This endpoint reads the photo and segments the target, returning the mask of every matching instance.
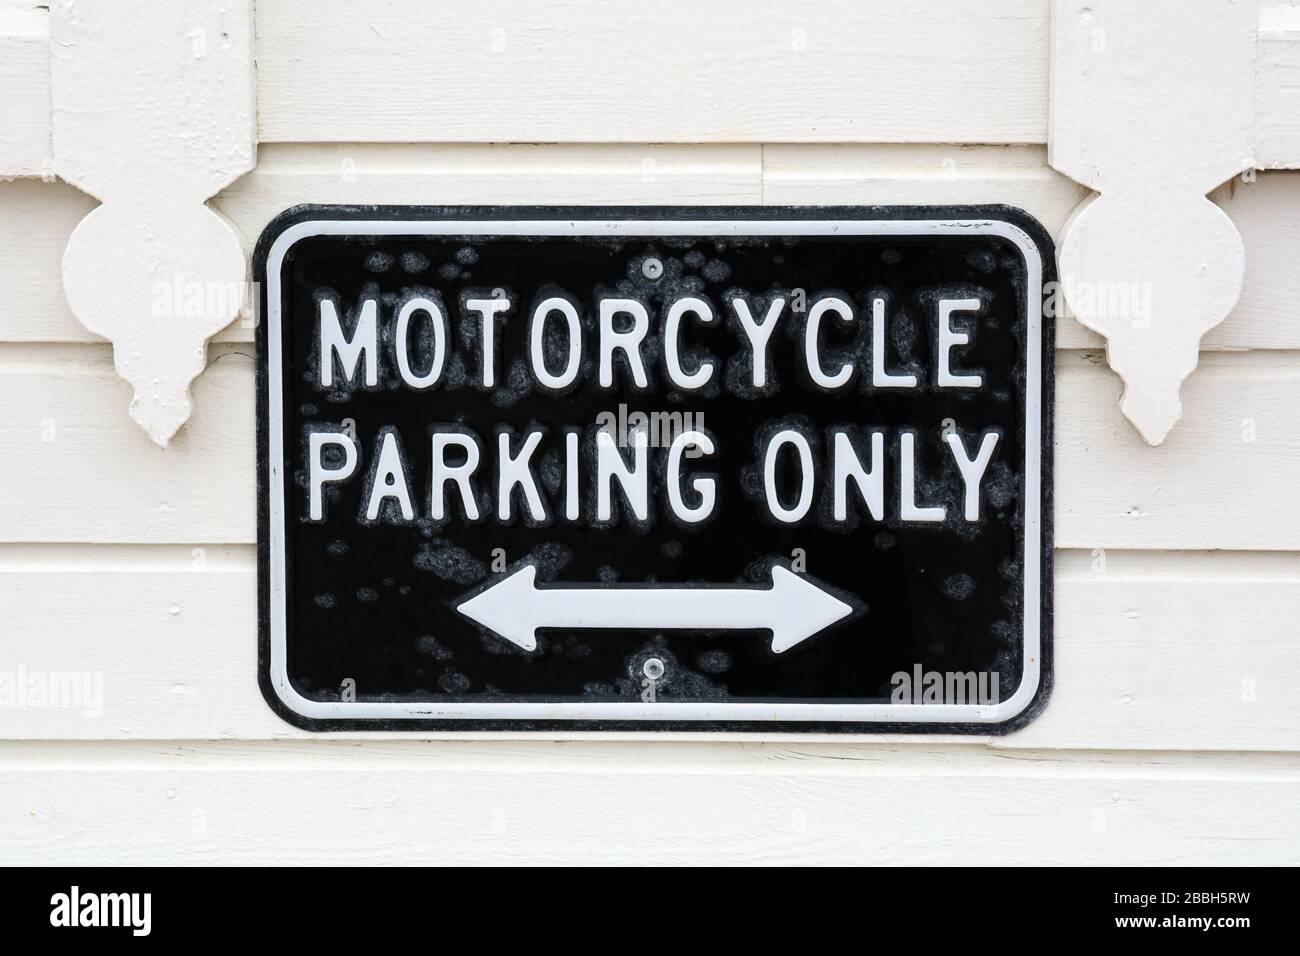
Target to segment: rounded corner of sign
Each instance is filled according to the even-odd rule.
[[[1008,734],[1020,730],[1036,719],[1045,709],[1050,692],[1050,683],[1042,669],[1035,667],[1031,674],[1025,674],[1013,695],[995,707],[987,727],[997,734]]]
[[[1040,273],[1052,268],[1054,261],[1054,244],[1051,235],[1039,220],[1022,208],[1010,205],[1002,204],[989,209],[989,220],[1009,228],[996,231],[1017,246],[1028,266],[1036,267]]]
[[[321,712],[322,704],[303,696],[294,689],[286,674],[276,675],[263,668],[261,674],[261,688],[266,702],[279,717],[294,727],[314,732],[319,732],[328,728]]]
[[[289,251],[296,243],[319,233],[317,226],[325,221],[328,208],[317,204],[301,204],[288,208],[277,215],[262,229],[255,247],[253,259],[256,271],[263,280],[278,272],[281,263]]]

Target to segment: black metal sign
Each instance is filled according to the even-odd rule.
[[[258,244],[261,684],[269,703],[290,722],[315,729],[610,729],[1000,732],[1041,710],[1050,682],[1050,455],[1052,329],[1042,304],[1053,257],[1043,230],[1025,214],[1006,208],[448,208],[300,207],[274,221]]]

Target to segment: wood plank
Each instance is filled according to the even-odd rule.
[[[1300,702],[1288,689],[1288,676],[1300,669],[1300,644],[1294,640],[1294,622],[1300,615],[1300,554],[1058,552],[1056,581],[1056,685],[1046,713],[1019,733],[986,741],[998,749],[1300,750]],[[9,609],[6,649],[0,671],[49,681],[52,675],[74,675],[82,697],[67,697],[61,706],[6,708],[0,737],[40,739],[178,739],[311,737],[277,718],[262,700],[256,684],[255,560],[252,546],[32,546],[0,548],[0,605]],[[978,746],[981,739],[965,737],[962,745]]]
[[[1043,146],[888,145],[870,144],[826,145],[818,144],[764,144],[763,149],[763,197],[766,204],[816,205],[919,204],[950,205],[998,203],[1021,207],[1040,221],[1049,232],[1056,236],[1074,209],[1090,192],[1048,166]]]
[[[762,150],[758,145],[526,145],[424,144],[418,145],[334,144],[312,145],[281,144],[260,147],[258,168],[220,194],[214,204],[250,237],[256,237],[275,215],[297,203],[497,205],[522,204],[602,205],[749,205],[761,202]]]
[[[12,3],[0,10],[0,90],[5,91],[0,101],[0,177],[38,176],[53,177],[53,161],[50,87],[49,4]]]
[[[1057,546],[1088,549],[1096,547],[1191,549],[1212,548],[1300,549],[1300,510],[1285,489],[1300,488],[1300,434],[1293,425],[1293,410],[1300,406],[1300,366],[1290,353],[1202,353],[1200,366],[1182,388],[1183,419],[1161,447],[1149,447],[1119,412],[1120,380],[1102,365],[1100,353],[1058,353],[1055,464],[1055,531]]]
[[[195,416],[166,450],[156,448],[125,414],[130,389],[114,375],[107,346],[10,346],[0,352],[0,437],[9,453],[0,457],[0,540],[19,542],[244,543],[255,541],[253,363],[249,346],[216,346],[216,360],[194,385]],[[1288,353],[1253,352],[1238,354],[1207,353],[1184,389],[1184,423],[1161,448],[1149,448],[1118,412],[1119,382],[1094,353],[1060,353],[1057,373],[1056,538],[1058,546],[1076,548],[1300,550],[1300,509],[1291,506],[1282,489],[1300,487],[1300,435],[1293,426],[1293,409],[1300,407],[1300,361]]]
[[[103,341],[75,320],[65,300],[62,282],[62,257],[70,235],[82,218],[98,205],[95,199],[60,181],[44,182],[38,179],[24,179],[11,182],[0,182],[0,234],[15,240],[6,243],[5,255],[0,256],[0,342],[82,342]]]
[[[1295,168],[1300,165],[1300,8],[1293,4],[1261,1],[1259,8],[1259,26],[1255,83],[1256,165],[1262,168]]]
[[[215,360],[196,381],[192,390],[195,408],[191,419],[165,450],[156,446],[126,413],[132,390],[114,372],[108,345],[98,346],[8,346],[0,355],[0,417],[0,440],[8,450],[0,458],[0,537],[9,541],[249,542],[255,540],[254,393],[252,356],[214,353]]]
[[[853,4],[816,0],[794,6],[773,0],[705,4],[676,0],[650,5],[624,4],[614,14],[599,0],[566,0],[541,6],[517,0],[487,0],[451,8],[407,0],[376,6],[326,0],[309,5],[269,0],[256,5],[260,142],[370,141],[375,142],[743,142],[747,141],[1044,142],[1047,125],[1048,6],[1045,0],[954,0],[941,4],[899,4],[890,0],[868,0]]]
[[[1224,209],[1240,231],[1245,248],[1245,271],[1241,295],[1231,314],[1204,338],[1202,345],[1228,349],[1273,348],[1300,348],[1300,171],[1259,172],[1251,183],[1238,177],[1211,193],[1210,198]]]
[[[1105,551],[1057,551],[1055,586],[1055,682],[1052,701],[1041,717],[1022,731],[996,742],[1009,747],[1176,748],[1218,747],[1241,750],[1300,750],[1300,702],[1288,689],[1289,678],[1300,666],[1300,642],[1295,639],[1295,621],[1300,619],[1300,554]]]
[[[1006,203],[1024,208],[1055,234],[1086,192],[1045,165],[1045,152],[1039,147],[841,146],[493,146],[334,144],[315,146],[283,145],[261,147],[259,168],[222,193],[213,203],[252,241],[278,212],[300,202],[338,203],[557,204],[915,204]],[[1216,350],[1300,348],[1300,172],[1265,172],[1252,183],[1234,182],[1213,194],[1241,230],[1247,249],[1247,272],[1241,300],[1229,319],[1206,336],[1202,348]],[[0,184],[0,224],[27,237],[0,265],[0,341],[94,342],[95,338],[69,314],[63,299],[60,261],[69,233],[95,202],[64,184],[27,180]],[[1058,323],[1059,348],[1101,348],[1102,339],[1067,317]],[[251,323],[243,319],[219,335],[218,341],[252,341]]]
[[[884,864],[999,863],[1010,864],[1295,864],[1300,857],[1300,777],[1294,759],[1166,758],[1138,762],[1113,754],[1072,761],[1041,752],[1027,759],[861,748],[855,751],[725,745],[532,745],[503,750],[473,744],[381,746],[279,744],[252,748],[220,743],[180,747],[128,744],[65,748],[26,742],[0,749],[0,839],[9,862],[67,865],[310,863],[431,864],[745,864]]]

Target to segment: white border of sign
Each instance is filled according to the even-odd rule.
[[[1041,678],[1041,513],[1042,259],[1033,239],[1015,224],[994,219],[950,220],[439,220],[322,220],[297,222],[278,236],[267,255],[267,343],[268,449],[270,678],[278,698],[294,713],[313,719],[441,720],[708,721],[998,724],[1017,716],[1034,700]],[[862,235],[931,236],[985,234],[1008,239],[1020,249],[1027,267],[1025,474],[1023,661],[1022,681],[1013,695],[995,705],[945,704],[686,702],[516,702],[448,703],[377,701],[315,701],[298,694],[287,672],[286,580],[281,327],[281,271],[286,253],[300,239],[325,235],[677,236]]]

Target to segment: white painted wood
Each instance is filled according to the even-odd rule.
[[[1140,761],[1108,753],[1070,762],[1039,751],[1014,759],[947,748],[824,747],[802,741],[784,746],[717,744],[458,745],[307,743],[260,748],[221,743],[182,747],[138,744],[63,747],[25,743],[0,747],[0,840],[9,862],[51,864],[454,863],[875,864],[1294,864],[1300,856],[1300,771],[1293,756],[1206,760],[1201,754]]]
[[[474,203],[821,204],[1002,202],[1024,208],[1056,235],[1086,190],[1047,166],[1041,147],[865,146],[642,146],[336,145],[261,147],[258,167],[219,194],[212,203],[247,237],[256,237],[275,214],[299,202]],[[1211,195],[1242,233],[1248,254],[1242,296],[1229,318],[1205,336],[1202,349],[1300,349],[1300,172],[1261,172],[1252,183],[1236,179]],[[64,184],[24,180],[0,184],[0,233],[25,237],[0,260],[0,341],[92,342],[99,338],[75,320],[64,304],[58,258],[72,228],[94,205],[92,199]],[[1100,348],[1105,341],[1069,316],[1058,321],[1058,348]],[[246,314],[217,336],[217,341],[252,341],[253,327]]]
[[[0,183],[0,236],[7,237],[0,258],[0,341],[15,342],[38,341],[73,342],[100,340],[74,318],[67,306],[62,286],[62,256],[72,230],[97,204],[93,198],[60,181],[29,178]]]
[[[52,180],[54,174],[51,127],[48,5],[6,0],[0,6],[0,177],[34,176]]]
[[[260,148],[257,168],[222,192],[214,203],[249,235],[256,235],[276,214],[297,203],[456,204],[547,204],[748,205],[762,202],[763,147],[755,145],[396,144],[274,144]]]
[[[900,40],[915,41],[918,32],[882,2],[859,6],[848,19],[831,3],[768,11],[728,24],[728,36],[745,29],[792,88],[784,89],[769,75],[748,84],[745,103],[674,93],[671,71],[700,72],[716,61],[701,30],[697,42],[683,47],[679,20],[648,15],[628,29],[636,53],[657,46],[637,77],[608,67],[617,54],[592,25],[605,22],[578,2],[547,22],[516,0],[496,0],[483,18],[436,19],[414,0],[386,6],[382,19],[336,0],[316,18],[280,0],[260,4],[262,139],[269,141],[387,140],[633,140],[658,141],[718,138],[719,109],[753,125],[745,135],[733,131],[731,140],[1046,142],[1048,113],[1038,89],[1047,88],[1048,0],[1017,3],[1010,16],[990,3],[962,3],[958,18],[937,19],[921,51],[942,67],[914,77],[910,87],[898,84]],[[7,117],[0,143],[22,143],[23,166],[7,175],[40,175],[49,162],[47,5],[30,0],[5,0],[0,38],[5,88],[21,91],[6,101]],[[1296,4],[1260,1],[1254,96],[1256,165],[1260,168],[1296,167],[1300,122],[1293,104],[1299,28]],[[593,61],[616,82],[596,89],[603,95],[597,111],[528,111],[529,97],[551,84],[559,101]],[[835,116],[824,108],[810,122],[798,96],[816,82],[817,102],[826,102],[825,73],[840,68],[820,60],[854,63],[829,85],[838,102],[863,97]],[[395,23],[397,40],[412,49],[433,39],[442,57],[414,56],[401,77],[384,73],[394,38],[380,33]],[[649,109],[625,109],[617,97],[629,94],[625,83],[665,87],[651,93]],[[448,75],[462,94],[450,102],[429,105],[422,82],[445,88]],[[978,65],[965,46],[974,35],[1000,54]],[[313,80],[346,94],[340,110],[328,110]],[[920,83],[952,78],[955,62],[962,75],[928,102]],[[689,137],[668,108],[671,104],[703,126],[702,136]],[[1002,86],[1030,110],[1017,112],[988,91],[990,85]],[[857,60],[863,37],[879,46],[865,65]],[[895,101],[886,105],[879,93],[882,76]],[[975,125],[981,120],[1003,131],[998,138]],[[925,126],[909,106],[931,111]],[[329,58],[314,56],[310,45],[330,50]],[[721,78],[741,86],[741,77],[730,71]],[[1016,55],[1030,67],[1016,76]],[[589,103],[592,89],[583,85],[580,102]],[[476,101],[496,107],[478,115]],[[947,136],[934,113],[951,123]],[[349,76],[359,77],[362,88],[346,84]],[[463,43],[447,43],[448,30]]]
[[[1300,4],[1262,1],[1259,5],[1258,40],[1255,82],[1255,121],[1256,127],[1255,166],[1262,169],[1300,167]]]
[[[254,394],[251,355],[217,355],[213,365],[196,381],[194,427],[181,431],[166,449],[157,446],[121,412],[131,390],[115,373],[107,347],[10,346],[0,351],[1,404],[14,400],[11,410],[0,413],[0,440],[8,449],[0,458],[0,535],[5,540],[196,542],[255,541]]]
[[[1203,356],[1200,371],[1184,385],[1187,425],[1157,449],[1149,448],[1124,422],[1115,404],[1120,384],[1104,371],[1100,354],[1058,355],[1055,464],[1055,537],[1063,547],[1255,548],[1295,549],[1300,546],[1300,510],[1284,489],[1300,486],[1300,432],[1293,426],[1294,410],[1300,406],[1300,368],[1289,354],[1259,352],[1240,355],[1209,353]]]
[[[189,384],[205,365],[205,342],[238,316],[248,270],[241,237],[203,202],[254,164],[251,0],[201,0],[166,9],[126,9],[111,0],[81,0],[55,6],[51,42],[54,146],[60,177],[104,202],[73,230],[63,260],[64,289],[73,314],[91,331],[113,342],[116,369],[134,388],[129,414],[156,443],[165,446],[191,413]]]
[[[1239,230],[1245,247],[1245,272],[1240,296],[1230,316],[1204,336],[1202,348],[1300,348],[1300,171],[1261,172],[1248,180],[1238,177],[1211,193],[1211,199],[1225,211]]]
[[[998,748],[1300,750],[1300,702],[1288,689],[1300,662],[1293,622],[1300,616],[1300,554],[1065,551],[1056,554],[1056,685],[1047,711],[1022,732],[988,741]],[[9,634],[0,671],[35,681],[57,675],[86,675],[83,694],[59,707],[5,707],[0,737],[15,739],[174,739],[311,737],[276,718],[257,690],[255,558],[252,546],[10,546],[0,547],[0,604],[8,609]],[[351,732],[348,736],[373,739],[387,735]]]
[[[929,3],[749,0],[703,4],[689,0],[610,6],[600,0],[569,0],[541,5],[515,0],[480,0],[472,4],[445,5],[403,0],[380,5],[328,0],[308,4],[265,0],[256,4],[260,141],[635,142],[853,141],[882,142],[1043,142],[1046,124],[1048,6],[1046,0],[951,0]]]
[[[1224,319],[1240,294],[1244,257],[1241,237],[1225,214],[1204,198],[1207,192],[1253,163],[1254,135],[1253,117],[1256,5],[1232,0],[1203,0],[1192,17],[1181,0],[1054,0],[1050,155],[1052,166],[1100,193],[1081,204],[1064,228],[1058,258],[1067,301],[1080,322],[1106,337],[1108,362],[1124,381],[1123,411],[1150,444],[1160,445],[1180,416],[1179,387],[1196,366],[1201,336]]]
[[[1145,748],[1149,747],[1300,750],[1300,704],[1289,691],[1290,677],[1300,665],[1300,647],[1294,622],[1300,619],[1300,555],[1288,553],[1142,552],[1094,550],[1058,552],[1055,585],[1054,691],[1050,705],[1034,723],[999,744],[1017,747]]]
[[[126,388],[115,379],[103,350],[83,347],[10,346],[0,352],[0,438],[11,453],[0,457],[0,525],[4,540],[169,543],[254,542],[253,361],[248,346],[225,352],[195,384],[196,397],[210,404],[196,406],[195,427],[182,432],[170,448],[158,451],[119,414]],[[1294,410],[1300,406],[1300,362],[1285,353],[1206,354],[1201,372],[1186,386],[1190,427],[1153,452],[1126,426],[1113,402],[1120,388],[1096,354],[1058,355],[1056,419],[1056,541],[1062,547],[1238,549],[1300,549],[1300,511],[1280,489],[1300,487],[1300,434],[1294,426]]]
[[[1048,166],[1042,146],[880,145],[766,144],[762,148],[764,202],[771,205],[972,204],[1004,204],[1020,207],[1038,219],[1053,236],[1057,235],[1070,214],[1089,191]]]

